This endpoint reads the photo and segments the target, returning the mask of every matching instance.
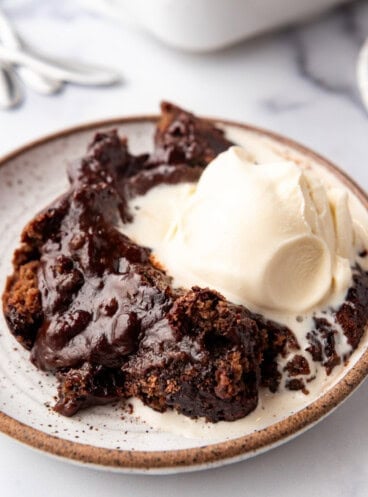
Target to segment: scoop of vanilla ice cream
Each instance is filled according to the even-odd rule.
[[[353,237],[352,223],[345,196],[335,191],[329,198],[323,185],[316,179],[291,162],[284,162],[255,165],[249,162],[246,154],[241,147],[232,147],[227,151],[221,154],[207,166],[196,187],[192,188],[166,235],[164,241],[157,249],[157,256],[177,284],[188,286],[195,284],[208,286],[216,289],[235,302],[281,311],[300,312],[308,309],[320,302],[332,291],[346,289],[351,280],[350,258],[352,257]]]
[[[207,166],[198,183],[180,183],[176,185],[159,185],[144,195],[133,199],[130,205],[135,221],[124,226],[124,232],[138,243],[152,248],[154,256],[173,278],[175,285],[189,288],[194,285],[206,286],[216,289],[229,299],[261,311],[267,309],[283,312],[300,313],[318,304],[326,298],[331,303],[344,297],[352,279],[352,267],[355,255],[354,241],[355,235],[346,191],[324,184],[311,171],[300,168],[292,162],[278,162],[255,165],[249,161],[249,156],[241,147],[233,147],[221,154]]]

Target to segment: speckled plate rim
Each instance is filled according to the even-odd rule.
[[[64,440],[31,427],[11,417],[0,411],[0,431],[16,440],[42,452],[76,463],[81,463],[101,469],[125,472],[140,473],[163,474],[204,469],[243,460],[275,447],[293,438],[323,419],[348,397],[362,382],[368,374],[368,350],[366,350],[358,360],[332,388],[312,403],[296,413],[259,431],[231,440],[189,449],[153,451],[129,451],[110,449]],[[234,127],[259,134],[272,139],[299,152],[303,155],[316,161],[336,176],[357,196],[364,206],[368,209],[368,196],[351,178],[328,160],[304,146],[279,134],[250,125],[232,121],[214,118],[205,118],[219,125]],[[75,133],[118,125],[154,122],[159,118],[155,115],[114,118],[87,123],[68,128],[42,137],[12,151],[0,159],[0,167],[4,166],[7,162],[51,141],[70,136]]]

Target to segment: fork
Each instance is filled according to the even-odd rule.
[[[15,107],[21,103],[23,97],[19,82],[14,71],[7,64],[0,63],[0,109],[9,109]]]
[[[52,94],[58,92],[62,88],[63,84],[61,81],[45,76],[27,67],[20,67],[18,70],[18,74],[24,83],[35,91],[42,94]],[[1,9],[0,10],[0,40],[4,46],[13,49],[22,50],[23,46],[23,42]]]
[[[28,86],[39,93],[48,95],[59,91],[66,82],[76,84],[90,86],[102,86],[111,85],[121,82],[121,76],[115,71],[78,62],[66,62],[37,54],[22,42],[21,38],[0,9],[0,109],[9,109],[19,104],[22,100],[23,96],[17,76]]]

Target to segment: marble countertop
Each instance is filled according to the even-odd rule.
[[[74,124],[115,116],[157,112],[160,99],[171,100],[200,114],[244,121],[271,129],[296,139],[331,159],[360,183],[364,188],[368,188],[368,115],[362,106],[356,89],[355,64],[359,49],[368,32],[368,2],[352,3],[307,24],[255,39],[217,53],[202,55],[177,52],[160,44],[147,34],[87,12],[74,0],[5,0],[1,4],[29,42],[45,51],[65,57],[73,56],[118,68],[124,75],[124,85],[109,89],[90,89],[70,87],[55,97],[42,97],[29,92],[24,105],[15,111],[0,114],[0,155],[37,137]],[[73,495],[81,497],[133,495],[137,497],[156,495],[194,495],[206,497],[221,494],[284,497],[296,495],[334,497],[364,497],[368,491],[368,439],[365,425],[368,418],[368,386],[366,382],[344,405],[317,426],[288,444],[248,461],[219,469],[193,474],[166,477],[130,476],[105,473],[64,463],[35,452],[4,436],[0,436],[0,494],[5,497],[51,497]]]

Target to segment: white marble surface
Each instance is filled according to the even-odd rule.
[[[123,72],[126,82],[120,87],[105,90],[69,87],[57,97],[45,98],[29,92],[24,106],[12,112],[0,114],[0,155],[32,139],[66,126],[105,117],[156,112],[159,99],[170,99],[199,113],[246,121],[281,132],[300,141],[333,160],[366,188],[368,184],[368,115],[361,106],[355,83],[355,63],[359,47],[368,32],[368,3],[353,4],[305,25],[254,40],[214,54],[198,55],[179,53],[163,46],[145,34],[85,12],[75,0],[7,0],[0,2],[30,43],[45,51],[62,56],[76,56],[115,67]],[[366,383],[337,411],[313,429],[286,445],[254,459],[228,467],[195,474],[165,477],[129,476],[104,473],[63,463],[34,452],[0,435],[0,495],[5,497],[108,496],[194,495],[207,497],[216,495],[289,497],[293,495],[335,497],[362,497],[368,494],[368,439],[366,431],[368,384]]]

